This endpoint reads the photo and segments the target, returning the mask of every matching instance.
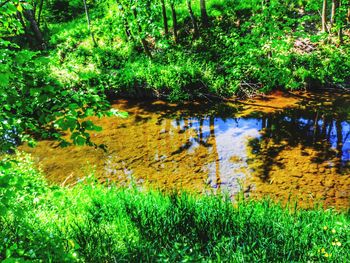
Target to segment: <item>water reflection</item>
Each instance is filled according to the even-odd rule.
[[[224,191],[233,195],[242,189],[260,195],[274,195],[285,199],[292,193],[322,198],[330,205],[348,206],[348,200],[350,196],[350,125],[348,97],[322,97],[324,102],[317,98],[300,102],[299,107],[282,111],[265,113],[252,108],[248,114],[242,114],[242,104],[199,104],[185,105],[166,104],[162,102],[148,102],[120,101],[115,107],[129,112],[130,116],[127,120],[105,118],[95,121],[104,128],[103,132],[92,134],[93,141],[108,145],[108,153],[87,147],[69,147],[64,149],[54,148],[55,142],[41,141],[35,149],[26,149],[35,155],[51,181],[63,182],[69,174],[71,182],[85,176],[87,163],[96,167],[95,174],[102,182],[108,180],[127,183],[132,180],[137,183],[148,182],[162,189],[182,188],[199,192],[208,191]]]
[[[263,123],[263,139],[270,139],[277,143],[279,143],[284,140],[288,142],[288,146],[294,146],[301,143],[304,146],[312,147],[319,152],[320,161],[335,156],[340,160],[342,164],[346,164],[350,159],[350,122],[347,115],[340,116],[338,115],[330,115],[317,111],[316,112],[298,109],[285,110],[286,111],[265,116],[261,116]]]
[[[182,132],[185,128],[194,130],[194,134],[188,139],[189,145],[186,149],[189,153],[193,153],[201,145],[207,147],[212,161],[207,163],[206,168],[208,172],[208,183],[214,188],[223,188],[227,191],[236,191],[240,189],[240,180],[244,179],[249,168],[247,161],[248,157],[247,150],[247,140],[253,138],[261,138],[259,132],[262,128],[262,121],[254,118],[228,118],[224,119],[211,116],[212,117],[193,118],[187,119],[179,119],[172,124],[175,125],[179,124],[179,127]],[[189,125],[184,124],[188,121]]]

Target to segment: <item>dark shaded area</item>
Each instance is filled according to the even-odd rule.
[[[322,97],[315,94],[311,95],[311,99],[302,101],[298,108],[290,109],[281,112],[270,114],[264,114],[256,113],[256,117],[262,119],[262,137],[251,141],[249,145],[253,148],[253,153],[263,160],[264,166],[262,178],[267,179],[270,169],[278,163],[275,159],[279,152],[288,147],[296,146],[300,144],[304,147],[310,147],[316,150],[318,154],[313,160],[315,163],[319,163],[336,158],[339,162],[330,164],[331,166],[335,166],[340,173],[345,168],[349,166],[350,156],[350,97],[347,93],[335,95],[329,93]],[[268,141],[273,141],[272,147],[265,147],[272,144]]]

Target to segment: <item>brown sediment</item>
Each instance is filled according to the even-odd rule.
[[[197,102],[181,105],[159,101],[146,101],[118,100],[112,107],[129,112],[130,117],[123,119],[115,117],[97,119],[93,118],[95,124],[103,127],[102,132],[94,132],[90,134],[94,143],[107,145],[107,151],[90,147],[71,146],[66,148],[59,148],[57,142],[49,141],[40,141],[35,149],[22,145],[20,149],[31,153],[39,166],[43,169],[49,181],[56,184],[73,185],[80,179],[92,173],[101,183],[111,181],[121,185],[127,185],[131,183],[147,185],[164,190],[182,189],[198,193],[210,191],[211,187],[218,189],[228,188],[233,194],[239,191],[241,180],[246,180],[242,184],[246,193],[255,198],[266,196],[285,202],[298,197],[300,207],[309,207],[320,201],[326,206],[349,207],[350,187],[350,170],[345,168],[341,171],[337,168],[340,161],[337,154],[320,157],[320,153],[317,149],[300,144],[291,144],[291,141],[275,141],[267,137],[260,141],[261,152],[253,154],[250,147],[245,148],[247,158],[231,151],[222,161],[219,152],[219,143],[215,118],[216,114],[224,114],[223,118],[237,119],[248,116],[256,112],[263,114],[261,118],[263,130],[259,133],[263,136],[269,119],[274,112],[279,112],[286,108],[333,105],[337,98],[330,93],[325,92],[319,100],[319,95],[311,93],[282,93],[276,92],[266,96],[245,101],[234,104],[230,103],[215,105]],[[316,120],[324,118],[327,122],[325,116],[316,112]],[[233,141],[224,141],[225,146]],[[223,113],[218,111],[224,105]],[[320,133],[325,133],[322,126]],[[248,166],[247,157],[251,160]],[[310,103],[304,99],[309,97]]]
[[[314,149],[298,145],[294,147],[287,146],[275,157],[261,155],[251,155],[252,162],[250,166],[254,171],[245,184],[252,184],[254,189],[249,195],[254,198],[260,198],[268,196],[272,199],[284,203],[290,202],[292,203],[297,202],[299,207],[307,208],[311,208],[318,204],[326,207],[345,208],[349,207],[350,198],[350,169],[345,167],[339,169],[336,165],[340,161],[335,158],[320,161],[318,157],[320,153]],[[268,158],[273,158],[273,165],[266,169],[266,163]],[[273,147],[272,143],[267,143],[266,148]]]
[[[20,149],[32,154],[51,182],[60,184],[70,177],[65,183],[69,185],[92,173],[100,182],[113,181],[121,184],[146,182],[157,188],[164,189],[172,189],[176,188],[199,192],[206,189],[207,172],[203,167],[213,159],[206,146],[200,145],[191,152],[187,151],[186,145],[190,143],[188,138],[196,136],[194,131],[189,127],[188,120],[184,120],[185,124],[183,128],[171,124],[172,119],[160,118],[160,113],[147,111],[122,99],[115,107],[121,110],[127,110],[131,116],[127,120],[114,117],[108,118],[94,119],[95,124],[103,127],[104,131],[90,134],[92,139],[96,144],[105,144],[108,148],[107,152],[91,147],[85,147],[72,146],[64,148],[57,147],[57,143],[50,141],[40,141],[36,147],[21,146]],[[152,103],[154,107],[170,107],[163,102],[157,101]]]
[[[245,116],[255,112],[270,113],[287,108],[295,107],[302,99],[308,99],[308,93],[299,93],[301,92],[296,93],[288,92],[276,91],[269,94],[256,97],[257,98],[252,98],[237,102],[245,106],[244,109],[240,112],[240,116]]]

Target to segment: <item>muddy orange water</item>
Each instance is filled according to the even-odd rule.
[[[32,154],[51,182],[67,185],[72,185],[91,173],[101,182],[115,182],[122,185],[133,183],[164,189],[184,189],[197,192],[226,192],[234,197],[240,190],[247,196],[257,198],[268,196],[279,201],[297,200],[300,206],[309,207],[321,202],[326,207],[346,208],[350,206],[350,94],[321,93],[323,94],[291,95],[276,94],[258,99],[235,103],[190,103],[181,105],[171,104],[160,101],[144,101],[118,100],[112,107],[129,112],[128,119],[112,118],[95,119],[95,123],[103,127],[103,131],[91,134],[95,143],[108,145],[107,152],[89,147],[77,147],[59,148],[54,141],[41,141],[36,148],[20,147]]]

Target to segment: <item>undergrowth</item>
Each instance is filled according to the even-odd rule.
[[[17,162],[12,164],[12,168],[2,166],[0,177],[2,185],[7,180],[8,184],[0,189],[0,201],[7,204],[6,209],[1,209],[0,224],[0,259],[4,262],[22,262],[29,260],[36,262],[196,262],[277,262],[346,262],[350,260],[350,217],[348,213],[316,208],[312,210],[295,210],[275,204],[267,200],[261,201],[243,200],[233,203],[224,197],[196,195],[186,193],[166,194],[157,191],[138,189],[134,187],[122,189],[112,185],[100,185],[91,177],[87,177],[85,181],[72,188],[57,186],[47,186],[41,173],[34,169],[31,159],[26,155],[19,155]],[[21,181],[20,187],[17,180]]]
[[[272,5],[260,9],[260,1],[227,1],[209,0],[208,7],[211,23],[209,28],[205,28],[198,22],[201,37],[193,38],[186,1],[179,1],[176,9],[179,22],[179,42],[175,44],[171,37],[166,38],[161,34],[162,22],[157,20],[152,22],[155,30],[145,33],[152,54],[151,58],[146,55],[138,41],[127,41],[121,26],[113,26],[119,13],[114,5],[102,5],[91,9],[93,23],[98,24],[94,28],[98,45],[94,47],[87,29],[84,15],[64,23],[51,23],[49,44],[52,74],[61,81],[73,86],[88,85],[108,90],[117,94],[125,94],[141,97],[151,94],[174,100],[180,100],[213,94],[217,96],[248,95],[255,92],[267,92],[277,88],[290,89],[300,89],[326,87],[348,87],[350,66],[348,58],[349,48],[348,35],[344,34],[344,43],[339,45],[335,37],[321,32],[318,12],[320,7],[317,2],[304,3],[302,14],[295,3],[291,4],[275,0]],[[199,18],[199,4],[194,2],[194,13]]]

